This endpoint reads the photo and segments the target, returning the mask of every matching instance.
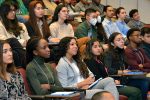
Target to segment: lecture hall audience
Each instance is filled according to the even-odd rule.
[[[127,96],[129,100],[141,100],[141,94],[139,88],[142,92],[142,96],[143,100],[146,100],[150,82],[150,78],[144,77],[136,77],[128,78],[126,85],[130,85],[125,87],[116,89],[115,82],[120,84],[120,81],[113,82],[113,79],[107,76],[111,75],[127,73],[128,71],[137,70],[148,72],[150,71],[150,57],[149,28],[145,28],[145,23],[141,21],[139,13],[137,9],[132,9],[127,15],[124,7],[113,8],[111,5],[103,5],[100,0],[30,0],[0,0],[0,42],[1,52],[4,60],[4,55],[9,51],[10,60],[9,64],[3,60],[1,65],[2,69],[6,65],[4,69],[0,70],[0,83],[0,92],[0,98],[7,99],[11,98],[18,99],[30,99],[26,93],[22,79],[20,75],[15,69],[22,67],[26,70],[28,82],[33,93],[42,95],[51,93],[57,91],[62,91],[64,86],[71,86],[71,87],[87,89],[89,85],[95,81],[91,76],[94,74],[96,79],[102,76],[104,79],[100,81],[107,85],[103,87],[99,84],[91,89],[86,91],[87,93],[86,98],[91,98],[96,92],[105,90],[113,94],[115,100],[118,100],[118,90],[119,93]],[[91,50],[88,51],[86,56],[94,51],[105,59],[101,59],[93,54],[94,58],[89,60],[91,64],[84,62],[88,65],[84,65],[83,59],[80,58],[78,54],[79,49],[84,49],[79,52],[89,49],[85,49],[85,43],[91,39],[92,39]],[[79,76],[74,79],[72,85],[70,81],[69,84],[61,77],[67,74],[61,72],[65,71],[64,66],[68,68],[69,64],[72,67],[74,72]],[[116,34],[116,37],[121,36],[117,41],[115,37],[110,41],[109,37]],[[53,68],[49,64],[53,65],[51,60],[56,60]],[[125,45],[123,37],[128,39]],[[126,22],[128,14],[130,18],[128,22]],[[102,67],[94,68],[96,64]],[[58,50],[65,49],[63,53]],[[12,63],[12,56],[14,60],[14,66]],[[129,95],[125,92],[129,89]],[[26,53],[31,56],[26,57]],[[109,87],[111,82],[112,88]],[[53,69],[55,66],[57,70]],[[70,68],[68,72],[72,71]],[[20,80],[18,81],[14,82],[14,80]],[[48,49],[52,47],[52,50]],[[112,59],[106,59],[107,57]],[[127,67],[130,70],[126,70]],[[59,61],[57,66],[58,59]]]

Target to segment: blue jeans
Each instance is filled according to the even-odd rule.
[[[147,94],[149,89],[150,83],[150,78],[145,77],[143,76],[144,77],[140,76],[142,77],[136,76],[134,77],[130,77],[128,81],[127,85],[133,86],[139,88],[142,92],[142,96],[143,100],[147,100]]]

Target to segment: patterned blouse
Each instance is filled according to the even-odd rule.
[[[23,80],[20,73],[16,72],[18,73],[14,74],[9,73],[10,77],[10,81],[7,81],[0,78],[0,100],[31,100],[28,96],[28,95],[25,89]]]

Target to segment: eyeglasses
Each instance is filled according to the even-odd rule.
[[[10,9],[9,13],[10,12],[13,13],[11,12],[16,12],[18,10],[14,9]]]
[[[138,35],[130,35],[133,36],[140,37],[142,35],[136,34]]]

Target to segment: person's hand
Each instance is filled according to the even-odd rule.
[[[41,84],[41,87],[46,90],[49,90],[50,89],[50,85],[48,84]]]
[[[125,74],[131,71],[129,70],[123,70],[124,75]]]
[[[86,85],[81,88],[82,89],[88,89],[89,87],[89,85]]]
[[[85,14],[85,12],[80,12],[80,16],[84,16]]]
[[[95,78],[93,76],[89,76],[88,78],[83,81],[88,85],[92,84],[95,80]]]
[[[118,85],[120,85],[120,80],[115,80],[115,84]]]
[[[143,64],[139,64],[139,66],[138,64],[139,68],[143,68]]]

